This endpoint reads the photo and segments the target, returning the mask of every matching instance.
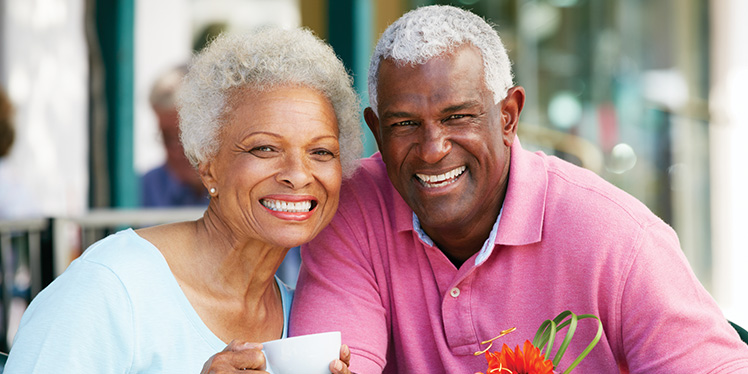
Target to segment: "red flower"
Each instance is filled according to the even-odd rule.
[[[489,366],[486,374],[553,374],[553,364],[550,359],[546,360],[544,354],[541,354],[539,349],[532,345],[531,341],[526,341],[523,346],[524,354],[518,345],[513,352],[505,343],[500,352],[486,352],[486,357]]]

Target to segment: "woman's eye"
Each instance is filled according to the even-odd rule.
[[[318,160],[326,161],[335,158],[335,154],[331,151],[326,149],[317,149],[313,151],[312,150],[312,155]]]
[[[265,146],[260,146],[252,148],[250,151],[250,153],[258,157],[269,157],[276,152],[275,148],[270,146],[264,145]]]

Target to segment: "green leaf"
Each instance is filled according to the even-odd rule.
[[[555,356],[552,360],[555,369],[558,365],[570,344],[577,327],[578,320],[589,318],[595,318],[598,322],[598,330],[596,336],[586,348],[572,363],[563,373],[566,374],[571,372],[589,353],[599,341],[602,335],[603,329],[602,323],[598,317],[593,315],[587,314],[579,316],[568,310],[561,313],[553,319],[544,321],[538,329],[532,342],[534,346],[539,348],[541,353],[545,352],[546,357],[550,358],[555,339],[557,332],[568,326],[564,339]],[[570,319],[566,320],[567,316]]]

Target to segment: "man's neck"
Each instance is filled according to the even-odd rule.
[[[434,243],[457,268],[458,268],[470,257],[479,252],[488,238],[495,223],[495,220],[479,227],[466,225],[458,228],[440,228],[430,229],[422,226],[422,230],[432,239]]]

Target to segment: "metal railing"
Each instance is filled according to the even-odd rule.
[[[16,220],[0,220],[0,274],[2,306],[0,314],[0,351],[7,352],[10,346],[25,306],[45,287],[66,269],[68,265],[92,244],[108,235],[129,227],[138,228],[173,222],[195,220],[203,215],[205,208],[170,208],[166,209],[118,209],[94,210],[77,217],[62,217]]]

